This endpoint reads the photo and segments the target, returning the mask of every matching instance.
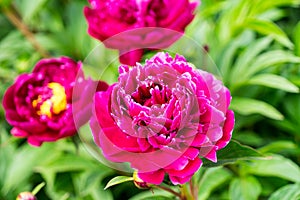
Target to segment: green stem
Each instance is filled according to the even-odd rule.
[[[186,198],[185,197],[180,194],[182,193],[179,193],[167,187],[159,185],[154,185],[152,186],[166,191],[180,198],[180,200],[186,200]]]
[[[193,180],[192,178],[189,182],[190,189],[191,195],[194,200],[197,200],[198,198],[198,191],[194,184]]]
[[[45,58],[50,57],[49,53],[39,44],[34,35],[29,29],[26,24],[23,23],[17,12],[13,7],[8,7],[10,8],[3,8],[3,12],[10,22],[19,30],[32,45],[36,50],[38,52]]]
[[[183,185],[182,184],[181,193],[184,198],[182,199],[187,200],[195,200],[198,198],[195,198],[193,194],[193,190],[191,190],[191,186],[192,187],[193,187],[193,184],[192,186],[191,185],[187,183]]]
[[[38,186],[35,187],[31,193],[32,193],[35,197],[37,193],[45,186],[45,182],[40,183]]]

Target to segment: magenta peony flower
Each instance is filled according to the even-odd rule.
[[[93,37],[103,42],[108,48],[119,49],[120,51],[120,61],[125,64],[133,65],[140,60],[143,54],[143,50],[141,47],[153,48],[153,46],[158,47],[161,49],[166,48],[178,39],[184,31],[185,27],[191,22],[194,17],[193,13],[198,3],[197,1],[191,2],[188,0],[133,0],[89,0],[91,8],[85,6],[84,13],[88,23],[88,33]],[[151,29],[138,29],[146,27],[158,27],[161,28],[157,30]],[[118,35],[117,34],[134,29],[135,31]],[[113,35],[112,41],[106,42],[107,39],[112,37]]]
[[[4,106],[7,121],[13,126],[11,133],[17,137],[27,137],[28,143],[34,146],[39,146],[44,142],[56,141],[61,138],[74,135],[77,133],[73,117],[76,116],[78,123],[82,124],[88,120],[91,109],[91,102],[79,97],[86,96],[91,96],[90,91],[87,84],[93,81],[85,80],[81,68],[81,62],[77,63],[71,59],[66,57],[60,58],[44,59],[37,63],[32,73],[28,74],[23,74],[18,77],[15,82],[6,92],[3,99],[3,108]],[[72,94],[75,83],[81,88],[81,94],[74,95]],[[101,81],[99,89],[105,90],[109,86]],[[75,104],[73,112],[72,103]]]
[[[228,109],[231,98],[230,93],[226,87],[211,74],[194,68],[181,56],[177,55],[174,59],[166,53],[159,53],[146,62],[144,66],[138,64],[134,67],[120,66],[119,70],[120,74],[118,82],[112,85],[104,92],[96,92],[94,99],[94,109],[90,124],[95,142],[102,150],[105,157],[114,162],[129,162],[133,168],[139,172],[137,176],[149,184],[160,184],[163,180],[166,173],[174,184],[182,184],[190,180],[193,175],[200,167],[202,163],[199,157],[204,157],[214,162],[217,162],[216,151],[226,146],[231,138],[234,122],[234,113]]]

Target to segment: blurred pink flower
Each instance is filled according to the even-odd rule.
[[[159,53],[145,62],[144,66],[138,64],[134,67],[120,66],[119,71],[119,81],[109,87],[107,91],[95,93],[93,115],[90,123],[96,144],[101,148],[105,157],[114,162],[129,162],[133,168],[139,172],[138,177],[148,183],[159,184],[163,181],[166,172],[173,184],[182,184],[188,181],[200,167],[202,163],[199,156],[204,157],[214,162],[217,162],[216,151],[226,146],[231,138],[234,122],[234,113],[228,109],[231,98],[230,93],[226,87],[210,73],[195,69],[182,56],[176,55],[175,59],[166,53]]]
[[[37,200],[37,198],[30,192],[24,192],[20,193],[17,197],[16,200]]]
[[[93,37],[103,42],[109,48],[118,49],[120,52],[120,61],[124,64],[133,65],[140,60],[143,54],[143,48],[152,48],[156,47],[160,49],[166,48],[177,40],[181,36],[184,31],[186,26],[191,22],[194,17],[194,12],[198,4],[198,0],[191,2],[188,0],[89,0],[92,8],[86,7],[84,9],[84,13],[88,23],[88,33]],[[142,29],[146,27],[156,27],[161,28],[156,30],[152,29]],[[111,41],[105,41],[111,38]]]
[[[67,57],[61,57],[59,58],[43,59],[38,62],[34,68],[32,73],[19,75],[14,84],[6,90],[3,100],[3,106],[5,110],[6,119],[13,127],[11,134],[17,137],[26,137],[30,145],[39,146],[44,142],[56,141],[58,139],[74,135],[77,133],[74,121],[74,115],[77,119],[82,124],[88,120],[91,114],[91,108],[91,102],[79,97],[86,96],[90,93],[88,86],[91,80],[85,80],[81,67],[82,63],[78,63]],[[73,88],[76,83],[81,89],[81,93],[73,95]],[[101,82],[102,90],[107,89],[108,84]],[[73,111],[72,103],[76,104]]]

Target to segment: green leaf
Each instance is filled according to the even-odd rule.
[[[56,173],[61,172],[79,171],[80,170],[95,169],[100,166],[99,165],[81,156],[78,156],[74,154],[69,154],[65,155],[61,155],[59,156],[55,159],[51,160],[51,162],[45,163],[41,165],[36,166],[35,169],[37,171],[51,171]]]
[[[45,182],[43,182],[41,183],[35,187],[31,193],[34,195],[35,195],[45,186]]]
[[[298,6],[300,3],[300,1],[298,0],[276,0],[268,1],[260,0],[260,4],[258,7],[257,4],[255,9],[260,11],[265,12],[265,10],[266,10],[277,7],[284,6]]]
[[[284,116],[275,108],[271,105],[265,102],[253,99],[240,97],[235,97],[232,99],[231,106],[230,104],[231,108],[232,109],[242,115],[260,114],[266,117],[268,117],[275,120],[283,120],[284,118]]]
[[[200,182],[199,181],[198,189],[199,187],[198,195],[198,199],[200,200],[204,200],[208,199],[208,198],[213,191],[215,189],[219,186],[221,185],[232,177],[232,174],[226,169],[222,167],[216,167],[214,168],[208,168],[203,175]]]
[[[230,199],[247,200],[253,200],[258,199],[259,196],[262,190],[260,183],[253,177],[252,176],[248,176],[246,177],[234,178],[230,185],[229,191],[230,195]]]
[[[283,45],[290,49],[292,49],[294,46],[292,42],[289,39],[283,30],[280,29],[274,22],[270,21],[263,20],[259,19],[251,19],[247,21],[246,22],[244,25],[245,28],[249,28],[254,30],[262,34],[273,37],[276,40]]]
[[[268,200],[299,200],[300,198],[300,185],[298,184],[295,184],[291,185],[287,185],[283,187],[282,187],[273,193]]]
[[[216,59],[216,65],[220,68],[221,72],[223,75],[225,80],[229,79],[227,78],[231,72],[230,69],[233,64],[234,59],[239,48],[246,46],[252,41],[252,34],[250,31],[246,31],[234,40],[232,40],[228,45],[224,46],[226,47],[219,50],[223,53],[220,53],[221,56]]]
[[[241,81],[245,81],[246,80],[254,74],[255,74],[267,68],[277,65],[285,63],[292,63],[299,64],[300,62],[300,57],[294,56],[291,52],[282,50],[272,50],[262,54],[255,59],[248,68],[248,69],[242,77],[240,77]]]
[[[286,16],[286,14],[283,9],[278,8],[274,8],[269,10],[268,10],[265,12],[264,12],[257,17],[260,19],[271,21],[277,21]]]
[[[300,135],[299,129],[297,124],[289,120],[285,119],[281,121],[279,121],[271,122],[276,126],[282,130],[283,130],[291,134],[295,134]]]
[[[286,92],[297,93],[299,92],[299,88],[285,78],[277,75],[269,74],[261,74],[251,78],[246,84],[259,85],[260,85],[277,89],[280,89],[286,91]]]
[[[269,159],[259,160],[254,160],[250,162],[252,163],[246,164],[245,162],[245,166],[244,171],[255,175],[266,176],[273,176],[288,180],[294,182],[300,182],[300,170],[299,166],[290,160],[286,158],[279,155],[273,154],[275,155],[270,156]]]
[[[11,5],[12,0],[0,0],[0,9],[3,8],[9,7],[10,3]]]
[[[119,176],[115,177],[108,182],[104,189],[105,190],[112,186],[117,185],[121,183],[128,182],[128,181],[132,181],[134,180],[133,177],[123,176]]]
[[[271,143],[270,144],[263,147],[259,149],[259,152],[264,153],[276,153],[286,150],[293,150],[297,149],[297,145],[294,142],[290,141],[275,141]]]
[[[234,134],[233,136],[233,140],[234,139],[245,145],[250,145],[252,147],[256,147],[261,146],[265,144],[265,140],[262,138],[261,138],[259,134],[253,131],[247,130],[243,131],[239,131],[238,134]],[[239,120],[239,124],[240,122],[242,120]],[[234,128],[237,129],[237,127]]]
[[[29,22],[35,14],[36,14],[41,10],[48,0],[37,0],[33,1],[29,0],[19,0],[17,4],[18,4],[18,8],[19,8],[22,14],[23,19],[25,22]]]
[[[98,170],[85,170],[84,172],[79,174],[75,174],[72,176],[73,180],[73,184],[75,188],[76,194],[77,199],[87,199],[83,197],[91,196],[93,197],[92,199],[114,200],[112,196],[111,191],[107,190],[104,190],[104,188],[101,183],[104,178],[109,174],[103,174],[101,169]]]
[[[272,41],[272,38],[270,37],[265,37],[263,38],[258,40],[250,44],[237,59],[234,66],[233,65],[233,70],[231,70],[231,77],[230,81],[232,82],[234,81],[235,83],[236,79],[233,77],[239,77],[245,73],[248,70],[249,66],[256,56],[269,46]]]
[[[97,188],[94,188],[92,191],[92,196],[93,198],[91,199],[99,200],[97,199],[101,200],[99,199],[108,200],[113,200],[113,195],[109,192],[111,191],[104,191],[101,186],[101,189]]]
[[[6,180],[6,176],[8,175],[8,171],[10,170],[10,163],[13,162],[14,158],[16,154],[16,146],[13,142],[14,137],[9,137],[9,133],[7,133],[6,129],[1,127],[5,127],[4,124],[5,123],[0,123],[0,167],[0,175],[1,179],[0,180],[0,189],[1,187],[3,190],[5,184],[7,184],[5,180]],[[0,190],[0,198],[1,196],[1,189]]]
[[[139,193],[136,195],[130,198],[129,200],[137,200],[156,199],[156,197],[160,198],[161,199],[163,198],[165,200],[170,200],[174,199],[174,196],[170,193],[166,191],[162,190],[154,189],[152,190],[150,192],[150,190],[143,192]]]
[[[300,34],[300,23],[299,21],[294,30],[294,35],[295,51],[295,55],[300,56],[300,36],[299,38]]]
[[[203,163],[205,167],[214,167],[222,165],[235,163],[236,161],[241,160],[249,160],[261,158],[263,157],[263,155],[257,151],[248,146],[240,144],[239,142],[232,140],[225,148],[218,151],[217,154],[218,159],[217,163],[213,163],[204,159]]]
[[[52,159],[57,155],[54,151],[52,154],[49,154],[53,148],[53,144],[44,144],[39,148],[35,148],[28,145],[23,146],[23,147],[18,149],[18,153],[14,155],[14,158],[10,165],[6,175],[5,184],[3,188],[4,193],[5,192],[9,192],[9,191],[14,189],[24,181],[29,178],[35,166],[39,165],[39,164],[47,161]]]
[[[286,98],[285,99],[285,104],[283,105],[285,110],[287,113],[289,118],[293,120],[297,124],[294,124],[300,128],[300,95],[291,95]]]

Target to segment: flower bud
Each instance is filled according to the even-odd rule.
[[[30,192],[24,192],[20,193],[17,197],[16,200],[37,200],[37,198]]]
[[[137,170],[136,172],[135,170],[133,174],[134,182],[135,186],[140,189],[148,189],[152,186],[151,185],[144,181],[140,178],[139,178]]]

